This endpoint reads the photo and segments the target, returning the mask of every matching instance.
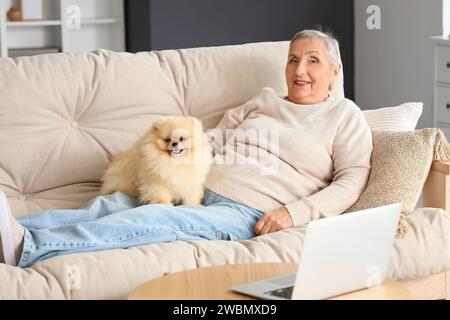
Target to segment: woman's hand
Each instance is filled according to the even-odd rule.
[[[291,217],[288,211],[284,206],[280,208],[275,210],[264,214],[262,218],[258,221],[255,227],[255,231],[256,235],[260,235],[270,233],[289,228],[293,227],[293,222]]]

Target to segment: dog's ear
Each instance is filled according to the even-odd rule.
[[[153,122],[151,128],[152,131],[157,132],[160,130],[161,120],[157,120]]]

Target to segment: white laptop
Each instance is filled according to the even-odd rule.
[[[400,202],[393,204],[345,214],[333,217],[316,220],[308,224],[298,272],[292,274],[234,287],[233,291],[265,299],[322,299],[378,285],[385,280],[402,206]]]

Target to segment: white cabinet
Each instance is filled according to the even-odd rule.
[[[433,100],[433,126],[441,129],[450,141],[450,40],[442,37],[432,37],[435,47],[434,81]]]
[[[118,51],[125,51],[124,8],[123,0],[44,0],[44,16],[42,20],[12,22],[8,20],[6,14],[11,6],[20,4],[20,0],[0,0],[0,51],[2,57],[19,54],[23,51],[27,56],[30,51],[24,49],[51,49],[63,52],[84,52],[100,48]]]

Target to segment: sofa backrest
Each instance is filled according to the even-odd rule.
[[[288,41],[216,47],[144,52],[133,54],[100,50],[83,54],[54,54],[12,59],[0,58],[0,189],[6,192],[16,217],[47,209],[76,208],[96,195],[100,187],[100,178],[109,161],[109,157],[124,151],[160,117],[166,115],[193,115],[202,120],[205,128],[214,127],[227,109],[240,105],[258,93],[261,88],[269,85],[281,94],[286,94],[284,69],[287,57]],[[331,94],[335,96],[343,96],[342,73]]]

